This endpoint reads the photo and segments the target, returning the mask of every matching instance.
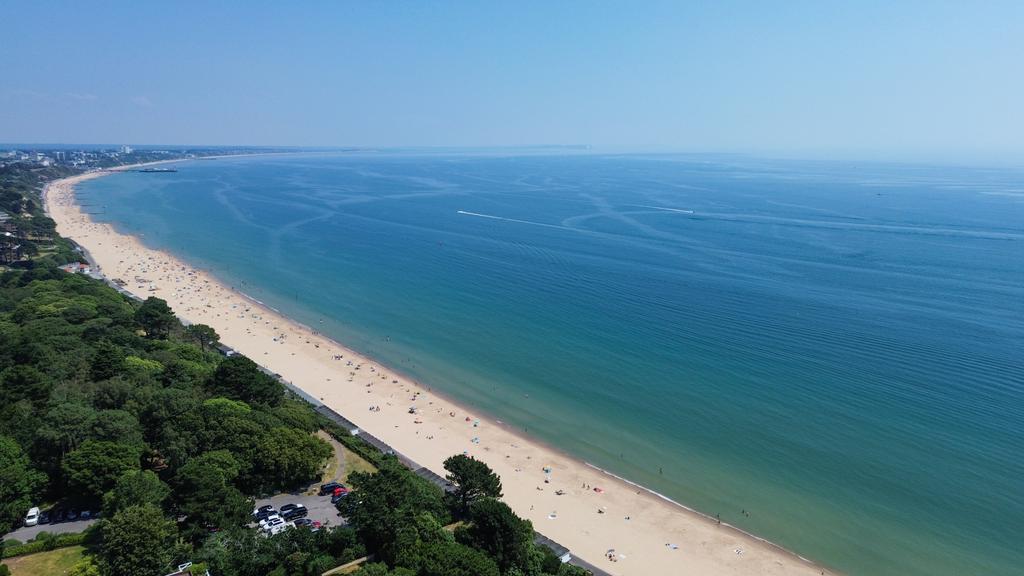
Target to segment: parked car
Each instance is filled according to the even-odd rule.
[[[294,509],[300,505],[298,505],[293,503],[289,503],[282,506],[281,505],[280,512],[283,514],[288,511]]]
[[[282,512],[281,516],[286,520],[293,520],[297,518],[302,518],[308,515],[308,511],[306,507],[300,504],[286,511]]]
[[[25,517],[24,522],[25,526],[35,526],[39,521],[40,509],[37,507],[30,508]]]
[[[286,524],[285,520],[277,516],[268,519],[265,524],[261,523],[261,528],[265,531],[271,534],[277,533],[278,529]]]
[[[342,492],[340,493],[335,495],[331,497],[331,502],[332,504],[336,504],[339,502],[348,495],[348,492]]]
[[[313,521],[308,518],[299,518],[294,521],[294,525],[297,527],[306,527],[313,528]]]
[[[267,532],[271,535],[275,535],[289,528],[293,528],[294,524],[290,522],[281,522],[283,523],[276,524],[267,528]]]
[[[66,517],[68,521],[73,521],[77,519],[78,517],[78,512],[74,510],[69,510],[67,513]]]
[[[277,511],[272,507],[274,506],[266,505],[258,508],[253,511],[253,516],[256,521],[260,521],[277,514]]]
[[[39,524],[50,524],[51,518],[50,511],[46,510],[41,512],[39,516]]]
[[[261,528],[265,528],[272,524],[277,523],[283,523],[284,521],[279,515],[273,514],[264,519],[259,521],[259,525]]]
[[[92,515],[90,511],[82,511],[79,516],[80,521],[81,520],[86,520],[91,519]]]
[[[346,489],[343,484],[336,482],[330,482],[322,485],[319,490],[319,495],[322,496],[332,495],[335,494],[335,490],[338,488]]]

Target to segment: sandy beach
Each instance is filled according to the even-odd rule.
[[[46,189],[46,206],[60,233],[86,248],[106,278],[122,280],[125,289],[142,298],[156,296],[164,299],[183,320],[213,326],[224,342],[287,380],[417,462],[444,476],[442,461],[449,456],[464,452],[489,464],[503,478],[504,500],[520,515],[532,521],[538,531],[569,548],[573,554],[615,575],[817,575],[834,573],[732,527],[668,501],[512,431],[485,416],[431,392],[426,383],[419,384],[251,300],[206,273],[166,253],[145,247],[137,238],[116,232],[110,225],[93,222],[75,203],[74,184],[111,173],[106,170],[53,182]]]

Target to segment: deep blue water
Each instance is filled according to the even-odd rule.
[[[177,174],[124,174],[86,182],[81,193],[106,211],[101,217],[218,274],[229,282],[310,325],[323,319],[324,332],[569,452],[852,575],[1013,574],[1024,560],[1024,171],[875,164],[775,161],[741,157],[390,153],[248,158],[182,163]]]

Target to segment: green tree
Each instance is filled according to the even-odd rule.
[[[397,553],[396,543],[402,529],[414,523],[417,516],[423,512],[428,512],[443,523],[447,516],[442,493],[440,489],[420,478],[392,458],[384,461],[377,473],[352,473],[349,477],[349,482],[355,490],[353,494],[339,501],[339,508],[371,552],[378,552],[385,561],[393,562]]]
[[[179,513],[184,516],[187,535],[194,540],[210,528],[224,528],[246,524],[252,507],[252,501],[243,495],[232,483],[239,474],[239,462],[227,451],[222,450],[205,453],[198,457],[192,459],[180,468],[174,480],[175,491],[174,495]]]
[[[12,403],[25,399],[38,406],[44,404],[49,397],[52,387],[52,383],[46,375],[35,368],[27,365],[15,365],[0,372],[0,404]]]
[[[92,379],[97,381],[112,378],[122,372],[125,354],[122,348],[108,341],[105,340],[98,343],[95,347],[90,367]]]
[[[208,346],[215,346],[219,341],[219,336],[213,328],[204,324],[191,324],[186,329],[186,333],[196,342],[200,345],[201,349],[205,352]]]
[[[558,576],[589,576],[590,572],[583,568],[572,564],[562,563],[555,574]]]
[[[177,321],[171,309],[165,300],[149,296],[137,310],[135,314],[135,321],[143,328],[148,338],[165,338]]]
[[[132,506],[120,511],[111,518],[102,522],[102,540],[99,550],[99,560],[104,574],[123,576],[151,576],[163,574],[168,572],[174,556],[177,537],[177,530],[174,521],[165,518],[160,509],[150,504]]]
[[[150,504],[162,508],[171,491],[167,484],[161,481],[154,472],[147,470],[130,470],[119,477],[113,489],[104,495],[103,513],[108,517],[113,516],[116,512],[134,505]]]
[[[72,402],[63,402],[50,409],[43,417],[43,426],[39,433],[40,439],[59,455],[61,455],[74,449],[90,435],[96,416],[96,412],[92,407]]]
[[[278,404],[284,396],[284,387],[275,379],[266,374],[251,360],[243,356],[233,356],[222,361],[215,371],[211,384],[213,394],[241,400],[249,404],[255,405],[259,404],[273,406]]]
[[[500,498],[502,494],[502,488],[500,478],[483,462],[461,454],[447,458],[443,465],[447,472],[446,479],[454,484],[455,488],[454,496],[462,513],[468,512],[471,503],[483,497]]]
[[[34,504],[33,499],[45,484],[46,478],[43,474],[32,469],[28,458],[15,440],[0,435],[0,535],[5,534],[17,523]]]
[[[339,565],[332,556],[325,554],[319,554],[312,557],[307,563],[305,569],[305,573],[311,575],[309,576],[319,575]]]
[[[124,444],[143,445],[141,427],[137,418],[129,412],[122,410],[101,410],[96,413],[96,417],[92,425],[91,438],[98,440],[116,441]]]
[[[139,447],[115,442],[87,440],[78,448],[68,454],[62,463],[69,495],[83,504],[93,504],[101,502],[104,493],[114,487],[118,479],[127,471],[138,469],[140,464],[140,454]]]
[[[499,576],[499,569],[496,562],[480,551],[454,542],[439,542],[423,546],[420,551],[421,565],[418,576]]]
[[[485,498],[473,502],[470,507],[470,525],[457,533],[457,539],[484,552],[495,560],[503,574],[514,568],[526,573],[534,536],[532,525],[529,521],[520,518],[504,503],[491,498]]]
[[[321,439],[304,431],[283,427],[277,427],[264,434],[257,446],[256,456],[257,472],[265,484],[262,488],[288,489],[300,486],[316,479],[322,471],[325,463],[334,453],[330,445]]]

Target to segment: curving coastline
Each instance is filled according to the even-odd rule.
[[[119,233],[109,225],[93,222],[75,203],[74,184],[118,170],[86,174],[51,183],[44,201],[60,232],[86,248],[106,277],[123,279],[127,290],[143,298],[154,295],[164,298],[183,319],[212,325],[226,342],[428,468],[440,473],[443,458],[464,451],[487,462],[503,479],[506,501],[520,515],[531,520],[537,530],[570,548],[574,554],[613,574],[820,574],[833,573],[781,548],[676,503],[667,498],[536,442],[437,394],[430,389],[287,318],[165,252],[149,249],[134,237]],[[608,549],[615,549],[617,562],[603,557]],[[544,466],[551,466],[550,483],[545,482]],[[415,415],[407,409],[415,403]]]

